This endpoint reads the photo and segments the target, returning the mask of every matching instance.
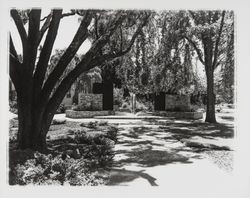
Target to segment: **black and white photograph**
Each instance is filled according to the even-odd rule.
[[[3,127],[1,132],[3,160],[1,174],[6,179],[0,184],[12,193],[31,189],[51,189],[60,187],[64,190],[90,189],[87,191],[100,191],[98,197],[112,196],[112,189],[130,188],[138,190],[143,194],[128,193],[130,197],[158,196],[173,197],[180,193],[187,197],[249,197],[249,170],[244,171],[249,163],[249,152],[250,144],[249,133],[245,138],[241,135],[249,132],[248,128],[244,130],[241,119],[247,122],[249,115],[244,113],[250,104],[244,105],[249,90],[247,81],[243,82],[245,68],[249,62],[240,62],[242,48],[240,44],[250,40],[241,41],[241,32],[250,34],[247,19],[240,21],[240,9],[226,4],[211,7],[183,6],[168,7],[166,3],[151,7],[153,2],[138,7],[139,3],[131,4],[109,4],[93,2],[88,6],[79,0],[77,4],[40,4],[3,3],[1,21],[4,25],[1,31],[1,61],[1,89],[2,94],[1,99],[5,110],[1,112]],[[102,196],[101,187],[109,192]],[[159,193],[151,193],[160,188]],[[246,29],[242,29],[242,22]],[[198,191],[203,194],[197,196]],[[53,194],[45,196],[58,196]]]

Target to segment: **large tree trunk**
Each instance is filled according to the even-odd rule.
[[[45,130],[50,126],[45,123],[43,118],[47,116],[42,116],[42,114],[39,109],[33,108],[30,106],[25,106],[24,104],[20,104],[20,102],[18,102],[18,120],[19,124],[18,135],[18,145],[20,149],[25,149],[29,148],[30,149],[42,151],[46,150],[46,136],[48,131]]]
[[[212,68],[208,66],[207,69],[206,73],[207,79],[207,104],[206,117],[205,121],[211,123],[216,123],[215,110],[215,102],[214,85],[214,72]]]
[[[37,150],[42,152],[46,151],[47,147],[46,142],[46,137],[54,114],[50,116],[47,114],[43,114],[43,116],[41,112],[31,115],[33,114],[26,113],[22,113],[25,111],[22,111],[22,106],[20,110],[20,108],[18,108],[18,119],[19,123],[18,136],[18,145],[20,149],[26,149],[28,148],[33,150]],[[33,112],[36,111],[34,108]]]
[[[18,107],[18,121],[19,125],[18,132],[18,145],[20,149],[27,149],[27,148],[44,152],[47,148],[46,143],[46,136],[48,132],[51,122],[53,118],[54,114],[50,114],[45,111],[46,106],[42,106],[35,102],[32,94],[32,90],[31,86],[25,89],[22,89],[21,93],[17,91],[18,97],[17,103]]]

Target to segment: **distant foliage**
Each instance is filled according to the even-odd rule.
[[[123,97],[124,92],[123,89],[114,88],[113,92],[114,100],[114,105],[122,106],[120,105],[122,105]]]
[[[234,23],[231,23],[231,25],[227,27],[229,33],[226,36],[227,41],[226,44],[227,47],[226,52],[222,60],[220,72],[220,76],[217,82],[216,86],[217,90],[217,94],[221,97],[222,101],[228,103],[234,103],[235,77],[234,79],[235,72],[235,68],[234,49]],[[233,13],[231,13],[231,17],[233,18]]]

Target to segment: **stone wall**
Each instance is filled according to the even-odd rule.
[[[170,111],[180,111],[187,112],[191,110],[191,108],[190,97],[187,95],[174,95],[166,94],[165,101],[166,101],[165,106],[165,110]]]
[[[103,95],[101,94],[95,94],[83,93],[79,93],[78,97],[79,105],[87,107],[91,107],[90,106],[95,110],[103,110]]]

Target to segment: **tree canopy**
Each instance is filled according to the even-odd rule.
[[[100,10],[73,10],[69,13],[65,13],[60,9],[53,9],[50,14],[41,19],[41,9],[34,9],[23,11],[11,9],[11,16],[14,21],[22,43],[22,58],[21,62],[16,50],[10,33],[10,76],[17,92],[18,114],[19,124],[18,139],[20,148],[27,148],[42,149],[46,147],[46,137],[50,124],[57,109],[70,87],[82,73],[111,60],[124,55],[129,52],[142,28],[145,26],[150,16],[150,11]],[[80,18],[80,24],[71,42],[67,48],[62,54],[51,72],[47,72],[49,68],[49,63],[54,43],[57,35],[61,20],[65,17],[78,14]],[[75,59],[75,55],[82,44],[87,39],[92,40],[90,49],[77,61],[73,68],[68,69],[69,64]],[[128,38],[125,42],[120,42],[119,47],[110,49],[113,43],[117,43],[116,38],[119,35],[121,27],[127,30],[122,34]],[[28,25],[28,30],[23,26],[26,22]],[[38,54],[39,48],[41,53]]]

